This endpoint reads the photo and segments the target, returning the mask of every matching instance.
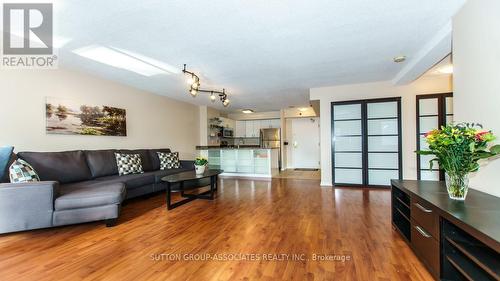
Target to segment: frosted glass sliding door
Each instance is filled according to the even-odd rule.
[[[401,169],[400,98],[340,102],[332,103],[332,150],[333,184],[338,185],[383,186],[390,186],[390,179],[397,179],[402,178]]]
[[[383,186],[390,185],[390,180],[400,178],[399,173],[399,165],[400,159],[399,154],[400,150],[399,105],[398,101],[386,101],[382,102],[367,103],[367,130],[368,180],[368,185],[379,185]]]
[[[417,105],[417,114],[416,118],[417,122],[417,149],[422,150],[427,150],[428,148],[425,139],[424,134],[434,129],[437,129],[446,124],[449,124],[453,122],[453,93],[445,93],[443,94],[419,95],[416,97]],[[433,159],[433,156],[425,156],[417,155],[417,176],[419,180],[444,180],[444,176],[443,172],[439,170],[439,166],[435,163],[431,171],[429,160]]]
[[[363,184],[363,159],[362,155],[363,151],[362,128],[362,104],[333,105],[333,157],[335,165],[333,173],[334,177],[334,183],[339,184]]]

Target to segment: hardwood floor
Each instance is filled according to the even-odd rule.
[[[252,280],[432,280],[430,275],[390,225],[390,192],[386,190],[336,189],[320,187],[319,181],[309,180],[274,179],[270,181],[240,180],[223,178],[216,201],[197,200],[170,211],[166,211],[164,194],[133,200],[124,206],[117,226],[108,228],[101,222],[11,234],[0,235],[0,280],[4,280]],[[254,255],[254,260],[231,259],[187,260],[223,253],[229,254]],[[314,260],[314,254],[346,260],[342,261]],[[188,256],[195,253],[202,256]]]

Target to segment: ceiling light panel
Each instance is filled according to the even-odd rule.
[[[144,76],[150,77],[155,75],[170,74],[165,70],[161,69],[146,62],[134,57],[129,54],[121,52],[121,51],[106,47],[97,45],[90,46],[74,50],[73,53],[92,60],[108,65],[118,68],[134,72]]]
[[[127,50],[119,48],[112,47],[112,49],[113,49],[128,55],[144,62],[151,65],[161,69],[167,72],[169,72],[175,74],[180,74],[182,70],[173,66],[157,60],[137,53]]]

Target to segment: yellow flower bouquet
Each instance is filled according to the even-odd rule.
[[[478,160],[490,158],[500,153],[500,145],[491,146],[488,150],[488,144],[496,139],[491,131],[483,130],[480,124],[459,123],[457,124],[444,126],[439,129],[435,129],[425,134],[424,136],[429,147],[429,150],[415,151],[419,154],[436,156],[430,162],[431,170],[435,161],[446,173],[446,183],[448,192],[451,199],[460,200],[465,200],[468,189],[469,173],[478,171],[479,167]]]

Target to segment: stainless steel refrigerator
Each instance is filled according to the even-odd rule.
[[[279,149],[278,158],[278,164],[280,172],[281,170],[281,146],[280,129],[278,128],[270,128],[268,129],[261,129],[260,132],[260,146],[263,148]]]

